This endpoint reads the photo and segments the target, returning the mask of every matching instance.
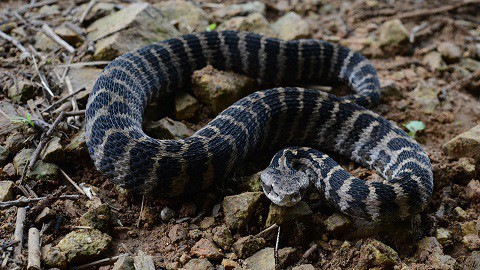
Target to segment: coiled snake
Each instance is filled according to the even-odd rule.
[[[276,154],[269,167],[261,173],[262,185],[267,196],[278,205],[292,205],[299,200],[310,183],[314,184],[329,202],[346,214],[371,220],[402,218],[422,210],[432,194],[433,182],[430,160],[421,147],[402,130],[378,115],[362,107],[377,104],[380,98],[380,86],[375,69],[363,56],[344,47],[313,39],[284,41],[246,32],[225,31],[190,34],[156,43],[118,57],[105,68],[94,85],[86,110],[86,143],[97,168],[123,187],[144,190],[153,190],[158,194],[169,196],[202,190],[210,186],[214,180],[225,178],[240,164],[251,155],[260,151],[284,149]],[[191,137],[180,140],[160,140],[149,137],[142,130],[142,114],[148,103],[171,94],[177,89],[188,85],[192,72],[209,64],[220,70],[230,70],[280,85],[286,85],[298,82],[346,83],[356,94],[340,97],[318,91],[294,87],[278,88],[255,92],[234,103]],[[327,155],[314,149],[336,152],[366,167],[375,169],[385,180],[379,181],[366,181],[353,177]]]

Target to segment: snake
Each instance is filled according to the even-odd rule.
[[[368,109],[380,102],[381,90],[379,79],[374,66],[361,54],[345,47],[317,39],[304,39],[287,41],[242,31],[209,31],[179,36],[154,43],[117,57],[106,66],[97,79],[87,102],[85,124],[86,145],[97,169],[121,187],[140,192],[149,192],[168,197],[201,192],[217,181],[222,181],[233,174],[236,168],[255,155],[270,152],[277,152],[266,169],[260,172],[261,185],[266,196],[274,203],[281,206],[292,206],[301,200],[309,186],[317,188],[326,202],[347,215],[373,221],[405,218],[424,210],[433,192],[433,175],[429,157],[419,144],[398,126]],[[191,85],[191,74],[207,65],[249,76],[262,83],[270,83],[274,88],[253,92],[234,103],[189,137],[182,139],[156,139],[146,135],[142,128],[143,111],[150,102],[166,99],[180,89],[188,89]],[[377,179],[364,180],[353,176],[332,158],[332,154],[341,156],[376,172]],[[293,86],[303,84],[346,85],[353,91],[350,95],[338,96],[322,91]]]

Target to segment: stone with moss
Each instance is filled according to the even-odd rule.
[[[67,260],[71,263],[83,263],[94,260],[107,251],[107,249],[112,239],[108,234],[103,233],[95,229],[90,230],[86,230],[70,232],[58,243],[56,247],[66,254]]]

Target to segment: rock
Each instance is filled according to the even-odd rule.
[[[263,192],[263,191],[260,178],[261,172],[257,173],[249,176],[243,177],[239,184],[239,190],[243,191],[244,192]]]
[[[55,211],[52,211],[52,209],[48,207],[45,207],[35,219],[35,223],[41,225],[42,223],[46,223],[46,221],[50,219],[55,215]]]
[[[133,260],[129,255],[125,255],[125,256],[120,257],[115,263],[112,270],[135,270],[135,268]]]
[[[277,34],[278,38],[286,40],[291,40],[298,39],[307,38],[311,37],[309,26],[307,22],[301,16],[294,12],[288,12],[288,13],[279,18],[276,22],[272,24],[272,28]]]
[[[89,210],[80,218],[79,223],[84,226],[89,226],[95,229],[99,230],[103,232],[107,232],[111,230],[113,222],[113,219],[110,207],[106,204],[102,204]]]
[[[473,251],[467,258],[464,263],[464,270],[476,270],[480,269],[480,251]]]
[[[452,244],[452,236],[450,231],[444,228],[439,227],[436,231],[436,235],[435,237],[442,246],[447,246]]]
[[[224,255],[211,241],[205,238],[202,238],[191,248],[190,253],[197,256],[202,257],[204,257],[210,260],[218,260],[223,259]]]
[[[34,46],[36,49],[42,51],[47,52],[51,50],[53,48],[59,47],[59,45],[49,37],[42,31],[39,31],[35,34],[34,39],[35,44]]]
[[[144,125],[144,129],[147,134],[155,138],[160,139],[182,139],[191,136],[194,132],[190,129],[184,124],[180,122],[171,119],[166,117],[162,119],[157,121],[147,121]]]
[[[60,143],[60,138],[55,136],[56,137],[52,137],[45,147],[41,153],[41,157],[43,161],[48,162],[56,162],[60,161],[64,158],[64,154],[62,145]]]
[[[23,79],[19,79],[16,84],[12,85],[8,90],[7,96],[11,101],[19,103],[26,103],[28,100],[33,98],[36,94],[39,87],[35,85],[31,82],[27,80]]]
[[[472,72],[476,72],[480,70],[480,62],[470,58],[465,58],[460,61],[460,65],[464,68]]]
[[[36,163],[36,164],[31,171],[27,173],[27,176],[32,179],[43,182],[48,181],[57,180],[58,178],[59,172],[59,168],[56,164],[44,162],[41,160]],[[17,170],[17,174],[19,174],[18,172]]]
[[[446,66],[441,54],[438,52],[433,51],[425,55],[422,61],[425,65],[429,66],[430,70],[433,71],[444,69]]]
[[[235,4],[227,6],[224,8],[220,8],[216,10],[212,13],[215,17],[224,18],[229,18],[235,16],[243,16],[248,15],[254,13],[259,13],[263,15],[265,15],[266,11],[266,6],[263,2],[259,1],[254,1],[252,2],[248,2],[241,4]]]
[[[192,96],[187,93],[179,91],[175,94],[175,118],[179,120],[187,120],[195,117],[199,109],[200,109],[200,105],[198,101]]]
[[[325,224],[328,232],[333,233],[338,233],[346,230],[352,227],[353,223],[350,217],[340,213],[335,213],[329,217],[325,220]]]
[[[38,11],[38,13],[48,16],[56,15],[60,14],[60,10],[58,5],[43,5]]]
[[[82,22],[82,26],[87,26],[94,22],[95,21],[101,18],[111,14],[116,11],[118,11],[118,4],[114,3],[102,2],[96,2],[91,8],[90,10],[85,17],[84,21]],[[81,13],[83,13],[85,9],[88,5],[88,3],[87,3],[80,6],[81,10]]]
[[[7,164],[8,162],[8,158],[10,154],[10,151],[6,148],[8,147],[4,146],[0,145],[0,166],[3,166]]]
[[[168,234],[168,236],[172,242],[177,242],[177,241],[185,239],[187,236],[187,232],[185,228],[180,224],[175,224],[170,230]]]
[[[106,251],[112,239],[109,235],[103,233],[97,230],[93,229],[94,230],[75,231],[68,234],[58,243],[56,247],[66,254],[67,260],[71,263],[84,263],[93,260]]]
[[[480,239],[478,235],[476,234],[467,234],[469,235],[465,235],[462,239],[462,243],[464,243],[467,247],[469,249],[473,251],[474,250],[480,249]]]
[[[13,200],[14,198],[14,183],[11,181],[0,181],[0,202],[4,202],[6,201]]]
[[[192,259],[186,264],[185,264],[183,268],[186,270],[214,270],[214,268],[212,264],[206,259]]]
[[[292,268],[292,270],[315,270],[316,268],[311,264],[303,264]]]
[[[161,210],[160,215],[160,216],[163,222],[167,222],[174,218],[176,214],[174,210],[168,207],[165,207]]]
[[[135,269],[146,269],[151,270],[155,269],[154,261],[152,256],[145,254],[142,250],[138,250],[136,257],[135,255],[133,259],[134,261]]]
[[[446,155],[457,158],[465,157],[469,157],[474,159],[478,163],[480,160],[480,125],[477,125],[468,131],[461,134],[452,139],[443,145],[443,151]]]
[[[27,163],[28,163],[35,150],[33,149],[22,149],[14,158],[13,160],[13,164],[17,173],[17,174],[21,175],[23,172]]]
[[[457,62],[461,58],[462,52],[455,44],[448,42],[443,42],[438,45],[437,50],[441,55],[446,62],[451,63]]]
[[[291,247],[284,247],[286,248],[279,249],[278,252],[278,263],[281,268],[281,269],[285,269],[289,266],[294,263],[298,260],[297,254],[297,250],[295,248]]]
[[[440,89],[431,85],[431,84],[423,82],[419,82],[414,90],[409,93],[421,110],[427,113],[431,113],[435,111],[435,109],[440,103],[438,96]]]
[[[466,222],[462,222],[461,225],[461,229],[462,233],[464,236],[469,234],[473,234],[477,235],[478,233],[477,229],[477,225],[475,221],[468,221]]]
[[[188,234],[190,239],[194,240],[198,240],[204,236],[204,233],[200,230],[196,228],[195,229],[189,230]]]
[[[415,255],[421,262],[425,262],[431,264],[432,269],[454,269],[457,263],[455,259],[448,255],[444,255],[443,251],[441,246],[435,237],[426,237],[418,242],[418,247],[417,251]]]
[[[468,218],[468,213],[460,207],[459,208],[458,206],[454,208],[454,211],[456,215],[459,219],[464,220]]]
[[[196,204],[192,202],[184,202],[181,207],[179,211],[179,216],[180,218],[187,217],[192,217],[196,212]]]
[[[223,225],[221,226],[216,227],[211,231],[214,233],[213,237],[213,241],[218,245],[224,250],[229,250],[234,241],[231,232],[227,226]]]
[[[80,68],[73,68],[69,70],[69,75],[71,79],[72,88],[76,90],[85,87],[85,91],[82,91],[75,95],[76,98],[79,103],[86,105],[88,96],[91,92],[93,88],[95,82],[101,73],[102,69],[90,67],[82,67]]]
[[[111,60],[120,55],[154,42],[181,35],[181,33],[173,27],[167,19],[163,17],[160,10],[146,3],[133,3],[119,11],[95,21],[87,30],[89,32],[88,39],[96,41],[95,50],[93,57],[96,60]]]
[[[361,246],[360,252],[361,256],[361,260],[369,264],[374,266],[385,267],[392,267],[398,260],[399,262],[399,257],[395,250],[381,242],[376,240],[371,240],[366,244]]]
[[[82,42],[82,38],[78,33],[74,31],[64,23],[59,26],[55,28],[54,32],[64,40],[71,45],[75,47]]]
[[[9,152],[10,154],[14,154],[18,153],[21,149],[25,147],[26,143],[26,138],[21,133],[17,132],[13,132],[6,138],[5,142],[5,146]]]
[[[194,32],[201,32],[205,31],[208,25],[208,21],[209,19],[207,13],[202,9],[189,1],[168,1],[162,2],[153,6],[160,10],[161,14],[175,25],[181,33],[186,34]]]
[[[266,248],[257,252],[251,256],[246,259],[245,260],[245,264],[249,269],[264,270],[275,270],[275,263],[274,248]]]
[[[475,177],[476,172],[476,168],[474,160],[470,158],[463,157],[458,160],[459,170],[459,174],[456,178],[456,180],[460,183],[464,185],[468,184],[468,181]]]
[[[213,217],[206,217],[200,222],[199,227],[204,230],[205,230],[209,228],[214,226],[215,224],[215,218]]]
[[[5,165],[2,170],[3,170],[3,172],[8,178],[12,178],[16,175],[16,171],[14,166],[13,163],[9,163]]]
[[[82,130],[78,131],[79,132],[72,137],[69,143],[69,144],[66,145],[65,148],[66,151],[72,153],[87,152],[87,150],[85,138],[85,132],[82,128]]]
[[[41,258],[44,265],[49,268],[53,268],[66,269],[67,265],[67,258],[65,254],[59,248],[55,247],[53,247],[49,244],[42,248],[42,251]]]
[[[389,80],[382,80],[381,82],[381,86],[382,94],[389,97],[402,97],[402,92],[401,90],[395,81],[393,80],[387,79]]]
[[[471,180],[465,189],[466,196],[469,201],[473,201],[475,197],[476,198],[480,198],[480,181],[476,180]]]
[[[277,36],[275,32],[271,27],[269,23],[265,17],[260,13],[252,13],[245,17],[234,17],[224,21],[219,25],[218,30],[226,30],[247,31],[252,32],[263,35],[269,37],[275,37]]]
[[[255,209],[256,209],[264,195],[262,192],[247,192],[236,195],[225,197],[222,204],[226,223],[230,228],[235,229],[245,229]]]
[[[399,19],[395,19],[393,20],[387,21],[382,24],[379,31],[380,31],[379,35],[378,40],[380,47],[387,48],[394,48],[404,44],[408,42],[409,37],[409,33],[405,27]]]
[[[266,242],[263,238],[252,236],[254,235],[248,235],[250,236],[243,237],[236,241],[233,245],[233,250],[236,255],[240,258],[244,258],[248,257],[252,255],[264,247],[265,247]]]
[[[10,32],[14,29],[18,27],[18,24],[12,21],[8,21],[10,22],[6,22],[0,25],[0,31],[1,31],[5,33],[10,34]]]
[[[276,205],[271,202],[268,215],[266,222],[267,227],[275,224],[279,225],[299,218],[311,215],[313,212],[305,201],[300,201],[295,205],[291,207],[284,207]]]
[[[230,259],[223,259],[221,263],[222,266],[227,270],[232,270],[236,268],[240,269],[240,265],[236,262]]]

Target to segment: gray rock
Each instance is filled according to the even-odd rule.
[[[455,259],[448,255],[444,255],[442,247],[439,243],[435,237],[426,237],[418,242],[418,247],[417,251],[415,255],[421,262],[425,262],[431,264],[432,269],[455,269],[457,264]]]
[[[266,227],[270,226],[274,224],[283,224],[290,221],[303,217],[311,215],[313,212],[305,201],[300,201],[295,205],[291,207],[284,207],[276,205],[271,202],[268,215],[266,222]]]
[[[14,166],[13,163],[9,163],[5,165],[2,170],[3,170],[3,174],[10,178],[14,177],[16,175],[16,171]]]
[[[291,40],[298,39],[307,38],[311,37],[309,26],[308,24],[301,16],[294,12],[289,12],[281,17],[272,25],[272,29],[277,33],[278,38],[286,40]]]
[[[115,263],[112,270],[135,270],[135,268],[133,260],[129,255],[125,255],[125,256],[120,257]]]
[[[187,93],[180,91],[178,91],[175,95],[175,118],[179,120],[187,120],[195,117],[197,113],[200,108],[200,104],[197,99]]]
[[[399,256],[398,256],[397,252],[390,247],[379,241],[375,240],[371,240],[366,244],[362,246],[360,252],[362,260],[365,261],[374,266],[385,267],[383,268],[391,267],[396,264],[399,260]]]
[[[95,82],[101,73],[102,69],[90,67],[83,67],[81,68],[74,68],[69,70],[69,75],[71,79],[72,88],[76,90],[85,87],[85,91],[82,91],[75,95],[78,102],[82,104],[86,104],[88,96],[91,92],[93,88]]]
[[[325,220],[325,224],[328,232],[334,233],[338,233],[346,230],[352,227],[353,223],[351,218],[343,214],[339,213],[335,213],[329,217]]]
[[[32,169],[31,171],[27,173],[27,176],[32,179],[39,181],[48,181],[57,180],[58,178],[59,172],[59,168],[56,164],[44,162],[40,160],[36,164]],[[18,172],[17,170],[17,174],[19,174]]]
[[[147,121],[144,125],[144,129],[147,134],[155,138],[162,139],[182,139],[191,136],[194,132],[181,122],[176,121],[166,117],[162,119],[157,121]]]
[[[243,237],[236,241],[233,245],[233,250],[236,255],[240,258],[244,258],[248,257],[252,255],[264,247],[265,247],[266,242],[263,238],[252,236],[254,235],[248,235],[250,236]]]
[[[113,13],[94,22],[88,29],[88,39],[96,41],[94,57],[95,60],[110,60],[120,55],[154,42],[181,35],[181,33],[173,27],[167,19],[163,17],[160,10],[146,3],[134,3],[117,12]]]
[[[427,113],[434,112],[436,108],[440,103],[438,96],[440,90],[429,83],[419,82],[414,90],[409,94],[414,100],[421,110]]]
[[[476,198],[480,198],[480,181],[476,180],[471,180],[468,184],[465,189],[465,193],[466,197],[469,201],[473,201]]]
[[[203,230],[207,230],[209,228],[213,227],[215,224],[215,218],[210,216],[209,217],[205,217],[201,222],[200,220],[199,228]]]
[[[475,178],[476,170],[475,161],[471,158],[463,157],[458,160],[459,169],[459,176],[456,177],[456,180],[460,183],[464,185],[468,184],[469,180]]]
[[[429,66],[430,70],[432,71],[444,69],[446,66],[441,54],[438,52],[434,51],[425,55],[422,61],[425,65]]]
[[[436,231],[436,235],[435,237],[442,246],[447,246],[452,244],[452,237],[451,232],[447,229],[439,227]]]
[[[186,264],[185,264],[183,268],[186,270],[213,270],[214,268],[212,264],[206,259],[192,259]]]
[[[113,221],[112,213],[110,207],[106,204],[101,204],[101,205],[94,207],[90,209],[79,219],[79,223],[84,226],[89,226],[95,229],[97,229],[103,232],[107,232],[111,230]]]
[[[480,251],[473,251],[467,258],[464,263],[464,270],[476,270],[480,269]]]
[[[90,10],[85,17],[84,22],[83,20],[82,26],[86,26],[99,19],[105,16],[109,15],[113,13],[117,10],[119,5],[116,3],[100,2],[96,2],[91,8]],[[85,9],[88,5],[88,3],[86,3],[82,5],[81,4],[79,12],[83,13]]]
[[[25,136],[18,132],[13,132],[6,138],[5,145],[10,154],[15,154],[19,152],[20,150],[26,146],[26,141]]]
[[[153,6],[160,9],[162,15],[175,25],[181,33],[186,34],[194,32],[201,32],[205,31],[208,24],[209,18],[207,13],[190,1],[185,1],[181,0],[179,1],[168,1],[159,3]]]
[[[12,85],[8,90],[7,96],[11,101],[19,103],[24,103],[35,96],[39,87],[35,85],[31,82],[24,79],[19,79],[16,84]]]
[[[405,27],[399,19],[395,19],[393,20],[387,21],[381,25],[378,40],[378,42],[381,47],[390,48],[395,47],[408,42],[409,37],[409,33]]]
[[[461,134],[452,139],[443,145],[443,151],[446,155],[457,158],[465,157],[469,157],[474,159],[478,163],[480,160],[480,125],[477,125],[468,131]]]
[[[75,47],[81,43],[82,42],[82,38],[78,33],[74,31],[64,23],[54,29],[54,32],[64,40],[71,45]]]
[[[454,212],[459,219],[464,220],[468,218],[468,213],[460,207],[458,206],[454,208]]]
[[[249,269],[268,270],[275,270],[275,262],[274,249],[272,248],[266,248],[257,252],[251,256],[246,259],[245,260],[245,264]]]
[[[66,269],[67,265],[67,259],[65,253],[61,251],[58,247],[53,247],[49,244],[42,248],[42,253],[41,255],[43,264],[49,268],[53,268]]]
[[[480,62],[470,58],[465,58],[460,61],[460,65],[464,68],[472,72],[476,72],[480,70]]]
[[[8,147],[4,146],[0,145],[0,166],[3,166],[7,164],[8,162],[8,158],[10,154],[10,151],[6,148]]]
[[[176,224],[172,226],[168,233],[168,236],[172,242],[176,242],[185,239],[187,236],[187,232],[185,228],[180,224]]]
[[[71,263],[84,263],[93,260],[106,251],[112,239],[109,235],[103,233],[97,230],[93,229],[94,230],[87,230],[70,232],[58,243],[56,247],[66,254],[67,260]]]
[[[38,224],[46,223],[46,221],[50,219],[54,216],[55,212],[51,208],[47,207],[45,207],[35,219],[35,223]]]
[[[462,52],[459,47],[458,48],[455,44],[448,42],[443,42],[438,45],[437,50],[441,55],[446,62],[451,63],[458,62],[461,57],[462,53]]]
[[[86,143],[85,138],[85,132],[82,128],[82,130],[78,131],[78,133],[73,136],[70,141],[65,147],[65,151],[70,152],[70,153],[75,152],[77,153],[82,152],[86,153],[87,151]]]
[[[60,9],[59,5],[43,5],[38,11],[38,13],[48,16],[56,15],[60,14]]]
[[[226,223],[230,228],[235,229],[245,229],[254,211],[260,203],[264,195],[262,192],[248,192],[232,196],[226,196],[224,199],[222,204]]]
[[[266,11],[266,6],[263,2],[259,1],[251,1],[253,2],[248,2],[240,4],[235,4],[227,6],[224,8],[220,8],[216,10],[212,13],[215,17],[224,18],[222,19],[230,18],[236,16],[245,16],[254,13],[259,13],[263,15],[265,15]]]
[[[47,52],[51,51],[53,47],[54,48],[61,46],[59,45],[49,37],[42,31],[39,31],[35,34],[34,39],[34,47],[38,50],[42,51]]]
[[[192,76],[193,88],[194,93],[197,98],[208,106],[212,110],[214,114],[218,114],[239,99],[253,92],[257,89],[257,85],[255,81],[249,77],[231,72],[216,70],[210,65],[202,69],[195,71]]]
[[[13,190],[15,185],[14,184],[12,181],[0,181],[0,202],[8,201],[13,199],[14,197],[14,192]]]
[[[165,207],[161,210],[160,215],[160,216],[163,222],[167,222],[174,218],[176,214],[174,210],[168,207]]]
[[[462,222],[460,225],[462,233],[464,236],[469,234],[473,234],[478,235],[477,225],[476,221],[465,221],[467,222]]]
[[[228,270],[241,269],[241,265],[233,260],[229,259],[222,259],[222,263],[220,264],[224,267],[222,268],[217,268],[217,270],[223,269]]]
[[[316,268],[311,264],[301,264],[303,265],[296,266],[291,269],[293,270],[315,270]]]
[[[219,25],[218,30],[228,30],[247,31],[252,32],[270,37],[275,37],[277,36],[275,32],[270,25],[266,18],[260,13],[252,13],[245,17],[234,17],[224,21]]]
[[[263,192],[263,191],[260,178],[261,172],[257,173],[249,176],[243,177],[239,184],[239,188],[241,191],[248,192]]]
[[[462,241],[467,247],[468,249],[472,251],[480,249],[480,237],[477,235],[479,234],[470,234],[463,236]]]
[[[286,247],[278,250],[278,264],[280,265],[281,269],[285,269],[289,266],[294,263],[298,260],[298,253],[296,249],[292,247]]]
[[[28,164],[29,161],[35,150],[33,149],[25,149],[27,148],[23,149],[15,156],[13,160],[13,164],[17,173],[17,174],[21,175],[23,172],[25,168],[26,164]]]
[[[402,93],[401,90],[397,84],[394,80],[389,79],[387,80],[382,80],[381,83],[382,94],[389,97],[402,97]]]
[[[216,227],[212,230],[213,236],[213,241],[218,245],[224,250],[229,250],[231,247],[234,241],[232,234],[230,230],[227,226],[223,225],[221,226]]]
[[[197,256],[206,258],[210,260],[219,260],[223,258],[224,254],[216,247],[214,243],[209,240],[205,238],[202,238],[191,248],[190,253]]]
[[[56,162],[61,161],[64,157],[64,153],[62,145],[60,143],[60,138],[58,137],[52,137],[45,147],[41,153],[41,157],[43,161],[48,162]]]

